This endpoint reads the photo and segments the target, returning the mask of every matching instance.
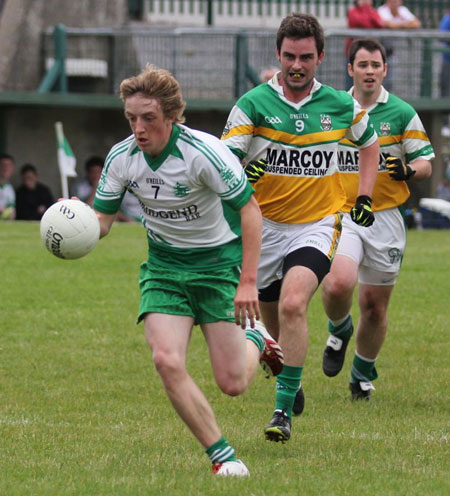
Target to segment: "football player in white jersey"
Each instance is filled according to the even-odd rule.
[[[149,259],[141,265],[140,280],[141,297],[139,319],[144,321],[146,337],[153,354],[154,363],[172,405],[208,454],[214,474],[243,476],[249,474],[246,466],[236,458],[234,450],[223,437],[210,404],[186,370],[186,354],[193,326],[200,326],[207,342],[215,380],[222,391],[232,396],[239,395],[247,389],[262,359],[275,375],[282,369],[282,351],[258,321],[259,311],[256,280],[261,238],[261,215],[251,187],[238,160],[219,139],[206,133],[190,129],[182,124],[185,105],[178,82],[168,71],[148,66],[140,75],[123,80],[119,90],[133,135],[113,147],[106,159],[94,202],[101,223],[101,236],[108,234],[126,190],[132,191],[139,200],[142,211],[142,220],[148,236]]]
[[[387,329],[387,308],[400,268],[406,242],[406,234],[402,206],[409,196],[407,182],[424,180],[431,175],[431,163],[434,153],[426,132],[415,110],[407,103],[389,92],[382,86],[387,70],[385,49],[376,39],[358,39],[350,45],[348,71],[355,85],[348,91],[369,114],[372,124],[379,136],[381,154],[378,174],[372,198],[375,222],[370,228],[362,229],[350,221],[349,214],[344,214],[342,236],[330,272],[323,281],[322,296],[325,310],[329,318],[329,336],[323,357],[323,372],[330,377],[336,376],[342,368],[348,343],[353,332],[353,324],[350,312],[354,288],[358,283],[358,299],[360,314],[356,335],[356,350],[351,371],[350,386],[352,398],[369,400],[373,389],[372,381],[377,378],[375,362],[384,341]],[[342,210],[349,212],[357,193],[359,159],[357,150],[347,139],[340,142],[339,167],[342,181],[347,194],[347,203]]]
[[[277,55],[282,70],[268,82],[259,85],[240,97],[229,115],[222,139],[244,163],[263,160],[267,162],[265,174],[255,183],[256,197],[263,215],[263,229],[261,259],[258,271],[258,289],[263,320],[272,336],[278,337],[285,356],[285,364],[277,379],[275,406],[272,419],[265,429],[266,440],[286,442],[291,437],[291,416],[302,412],[304,395],[301,383],[308,344],[307,310],[312,297],[329,269],[340,235],[340,210],[345,202],[345,193],[339,178],[338,161],[338,143],[345,136],[358,147],[361,157],[361,170],[358,196],[352,208],[352,217],[355,222],[368,227],[373,221],[371,206],[371,195],[377,172],[379,149],[377,136],[371,127],[366,112],[344,91],[338,91],[317,81],[315,74],[324,57],[324,32],[316,18],[306,14],[292,14],[283,19],[277,34]]]

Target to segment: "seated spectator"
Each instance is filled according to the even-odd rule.
[[[22,180],[22,184],[16,189],[16,218],[19,220],[40,220],[45,211],[55,202],[54,198],[48,186],[38,182],[38,175],[36,167],[31,164],[26,164],[22,166],[20,173]]]
[[[421,22],[409,9],[402,4],[402,0],[386,0],[386,3],[378,8],[378,12],[385,25],[386,28],[395,30],[402,29],[417,29],[421,28]],[[394,53],[394,39],[383,39],[383,45],[385,46],[387,57],[388,72],[383,84],[388,91],[392,91],[393,79],[393,75],[395,63],[393,59]]]
[[[104,163],[104,158],[97,156],[92,156],[85,162],[85,177],[75,183],[73,188],[72,195],[77,197],[81,200],[92,206],[96,190],[102,171]]]
[[[417,29],[421,28],[421,22],[408,8],[402,5],[402,0],[386,0],[386,3],[378,8],[378,12],[386,27],[390,29]]]
[[[16,214],[15,207],[15,192],[13,187],[9,182],[14,172],[15,166],[14,158],[10,155],[6,154],[2,154],[0,157],[0,220],[13,220]]]
[[[450,202],[450,159],[449,161],[446,168],[446,170],[444,176],[444,177],[437,187],[436,196],[436,198],[448,201]]]

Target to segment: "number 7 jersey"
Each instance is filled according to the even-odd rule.
[[[116,214],[126,190],[131,190],[139,200],[142,212],[141,219],[147,231],[149,248],[153,261],[161,265],[170,267],[181,266],[187,270],[204,270],[239,265],[242,257],[240,218],[239,210],[249,201],[253,191],[238,160],[224,144],[214,136],[177,124],[173,128],[169,142],[159,156],[153,158],[140,150],[132,136],[113,147],[106,159],[94,202],[94,209],[106,214]]]

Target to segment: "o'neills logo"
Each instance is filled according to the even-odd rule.
[[[63,235],[55,231],[53,227],[49,227],[46,233],[46,239],[45,243],[47,248],[56,256],[60,258],[64,258],[61,252],[61,244],[63,240]]]

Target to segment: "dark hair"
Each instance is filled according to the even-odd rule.
[[[38,173],[36,168],[33,164],[27,163],[23,165],[20,170],[20,174],[22,175],[28,172],[31,172],[34,173],[37,177]]]
[[[349,63],[353,66],[356,54],[360,49],[365,49],[372,53],[378,51],[381,53],[382,59],[384,64],[386,64],[386,51],[384,47],[378,40],[370,38],[362,38],[360,39],[355,39],[351,44],[349,48]]]
[[[86,171],[89,171],[92,167],[96,166],[100,166],[102,169],[104,164],[104,160],[102,157],[98,156],[92,156],[86,161],[85,166]]]
[[[291,13],[283,19],[278,30],[276,40],[276,45],[279,52],[284,38],[288,38],[296,40],[306,38],[312,37],[315,39],[318,56],[324,51],[324,32],[318,20],[313,15],[300,13]]]
[[[15,162],[15,159],[11,155],[6,153],[2,153],[1,155],[0,153],[0,160],[4,159],[8,159],[14,162]]]

